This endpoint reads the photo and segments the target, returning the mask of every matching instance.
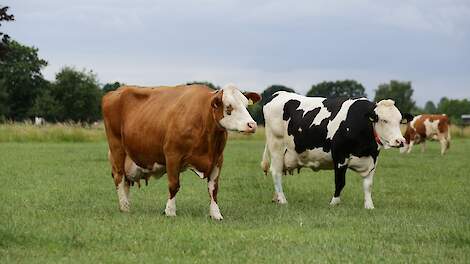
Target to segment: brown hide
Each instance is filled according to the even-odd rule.
[[[404,136],[408,145],[413,139],[417,143],[423,142],[427,139],[431,139],[435,136],[440,134],[447,136],[450,123],[447,115],[440,115],[422,114],[413,122],[408,123],[405,134]],[[432,122],[438,121],[438,131],[426,131],[426,127],[424,123],[428,120]]]
[[[221,166],[223,159],[223,151],[227,137],[227,132],[217,123],[223,116],[222,91],[216,92],[203,85],[183,85],[174,87],[161,87],[143,88],[131,86],[125,86],[104,96],[102,102],[102,108],[110,152],[112,156],[112,167],[116,185],[120,183],[125,173],[125,159],[127,154],[139,167],[151,170],[155,163],[167,166],[167,171],[170,183],[173,177],[177,177],[180,171],[190,166],[202,172],[206,178],[216,165]]]

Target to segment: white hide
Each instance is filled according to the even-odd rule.
[[[176,196],[172,198],[167,200],[167,202],[165,210],[165,215],[168,216],[176,216]]]
[[[328,118],[332,115],[323,104],[325,98],[311,97],[306,97],[291,93],[281,91],[276,93],[278,95],[273,98],[271,102],[264,106],[263,111],[265,117],[266,149],[262,162],[263,166],[270,164],[270,170],[274,184],[274,194],[273,201],[282,204],[287,203],[282,186],[282,180],[283,170],[299,167],[308,167],[314,170],[327,169],[333,169],[333,160],[330,152],[324,152],[322,148],[316,148],[311,150],[307,150],[299,154],[295,150],[295,145],[293,136],[289,136],[287,131],[288,121],[283,120],[283,108],[286,102],[293,99],[301,102],[298,109],[302,109],[305,113],[314,109],[320,106],[320,111],[314,119],[312,125],[319,125],[324,118]],[[373,208],[372,198],[370,192],[375,165],[372,157],[359,157],[351,156],[345,160],[343,166],[347,166],[364,177],[365,208]],[[327,126],[327,137],[331,139],[338,130],[341,122],[345,120],[350,107],[357,100],[368,100],[364,98],[345,100],[336,116]],[[401,115],[394,105],[389,101],[379,103],[382,109],[378,111],[379,116],[393,120],[398,132],[401,119]],[[341,201],[339,197],[333,197],[330,203],[332,205],[337,205]],[[267,159],[271,158],[271,164]]]
[[[212,170],[208,183],[208,190],[211,200],[210,204],[209,213],[212,219],[217,220],[223,220],[222,214],[220,213],[220,209],[215,201],[213,196],[215,188],[215,183],[217,180],[219,176],[220,168],[216,167]]]
[[[396,107],[393,100],[383,100],[377,103],[375,111],[378,117],[378,121],[374,123],[374,128],[376,133],[383,145],[385,149],[392,147],[398,147],[406,142],[404,138],[401,133],[400,127],[402,116],[400,112]]]
[[[220,125],[230,131],[246,132],[250,130],[247,124],[254,124],[256,127],[256,123],[252,118],[247,109],[248,103],[248,99],[240,92],[236,86],[232,84],[228,84],[222,88],[223,94],[222,99],[224,110],[224,116],[219,122]],[[230,115],[226,112],[227,107],[233,107]]]

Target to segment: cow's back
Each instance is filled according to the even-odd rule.
[[[424,139],[428,137],[431,137],[435,135],[442,134],[447,134],[450,124],[448,116],[444,114],[440,115],[423,114],[417,116],[411,121],[407,127],[407,131],[405,133],[405,137],[407,140],[411,137],[412,138],[418,136]]]
[[[211,90],[205,86],[199,85],[190,86],[162,87],[146,87],[124,86],[113,92],[108,93],[103,99],[102,105],[104,118],[108,136],[119,138],[127,153],[138,164],[145,167],[150,166],[156,162],[161,164],[165,162],[163,149],[170,138],[176,138],[180,141],[189,140],[197,133],[204,116],[202,109],[209,104]]]

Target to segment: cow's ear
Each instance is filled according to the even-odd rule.
[[[368,112],[365,115],[367,119],[368,117],[369,121],[374,122],[378,122],[378,118],[379,120],[378,116],[374,110],[373,108],[372,110]]]
[[[404,113],[402,116],[402,120],[401,122],[402,124],[406,124],[412,121],[414,117],[412,114],[408,113]]]
[[[253,104],[261,100],[261,95],[257,94],[259,93],[249,92],[245,92],[244,94],[246,98],[252,102]]]
[[[219,91],[215,92],[212,98],[211,102],[211,106],[216,109],[223,105],[222,97],[223,95],[223,91]]]

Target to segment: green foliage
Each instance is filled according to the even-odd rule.
[[[425,105],[423,111],[425,112],[423,113],[434,114],[438,112],[437,109],[437,108],[434,103],[435,102],[429,101],[427,101]]]
[[[365,89],[362,84],[354,80],[339,80],[335,81],[324,81],[315,85],[312,85],[311,89],[307,92],[307,96],[312,97],[324,97],[328,98],[339,97],[346,97],[350,98],[355,97],[366,97]]]
[[[461,99],[463,100],[455,99],[448,99],[447,97],[443,97],[438,104],[437,108],[437,112],[447,114],[450,118],[453,124],[459,124],[462,122],[461,117],[461,115],[466,114],[470,114],[470,101],[467,99]]]
[[[51,94],[58,107],[56,114],[56,121],[66,121],[85,122],[89,123],[97,120],[101,118],[100,104],[102,93],[95,74],[90,71],[79,71],[70,67],[64,67],[56,76],[56,81],[52,84]]]
[[[412,112],[416,107],[415,102],[412,98],[413,92],[414,92],[412,88],[411,82],[404,82],[393,80],[386,84],[380,84],[376,92],[375,96],[374,101],[377,102],[384,99],[391,99],[395,101],[395,105],[398,107],[400,111],[405,112]]]
[[[206,81],[194,81],[186,83],[186,85],[196,84],[205,85],[214,90],[216,90],[220,89],[220,86],[217,86],[210,82]]]
[[[47,81],[42,77],[41,69],[47,65],[46,61],[38,57],[38,48],[24,46],[13,40],[7,41],[8,47],[8,51],[0,62],[0,101],[3,105],[0,110],[0,116],[13,120],[23,120],[29,118],[31,114],[30,110],[42,88],[48,85]]]
[[[9,35],[5,34],[2,32],[0,32],[0,60],[2,59],[8,50],[8,45]],[[8,6],[4,6],[0,5],[0,21],[12,21],[14,20],[14,16],[10,14],[7,13],[9,8]],[[1,23],[0,23],[0,27],[1,27]]]
[[[103,86],[102,88],[103,94],[106,94],[108,92],[113,91],[124,85],[124,84],[121,83],[116,81],[117,82],[112,83],[108,83]]]
[[[200,180],[191,170],[181,174],[181,189],[177,196],[177,215],[174,219],[162,215],[168,192],[166,176],[158,180],[150,179],[148,186],[131,188],[131,213],[122,213],[118,211],[116,190],[110,175],[106,143],[3,143],[0,158],[2,181],[0,212],[0,258],[3,263],[269,263],[467,263],[470,258],[470,199],[465,198],[470,190],[469,164],[470,140],[456,140],[446,157],[440,157],[437,142],[429,142],[426,153],[413,152],[409,155],[399,155],[397,150],[385,150],[381,152],[374,179],[373,196],[376,209],[371,211],[363,209],[362,177],[353,172],[348,172],[346,185],[342,195],[342,204],[332,208],[327,205],[334,191],[333,171],[313,171],[306,168],[297,175],[283,177],[284,188],[289,204],[282,207],[271,202],[273,188],[272,179],[263,175],[259,165],[264,146],[264,141],[229,140],[224,153],[224,161],[219,188],[218,202],[224,217],[223,222],[214,222],[208,217],[209,203],[206,180]]]
[[[287,87],[283,85],[271,85],[262,92],[261,94],[262,100],[256,104],[249,106],[248,109],[253,118],[258,124],[258,125],[263,124],[264,124],[264,116],[262,110],[263,106],[270,101],[271,101],[272,97],[273,94],[279,91],[296,92],[291,88]]]

